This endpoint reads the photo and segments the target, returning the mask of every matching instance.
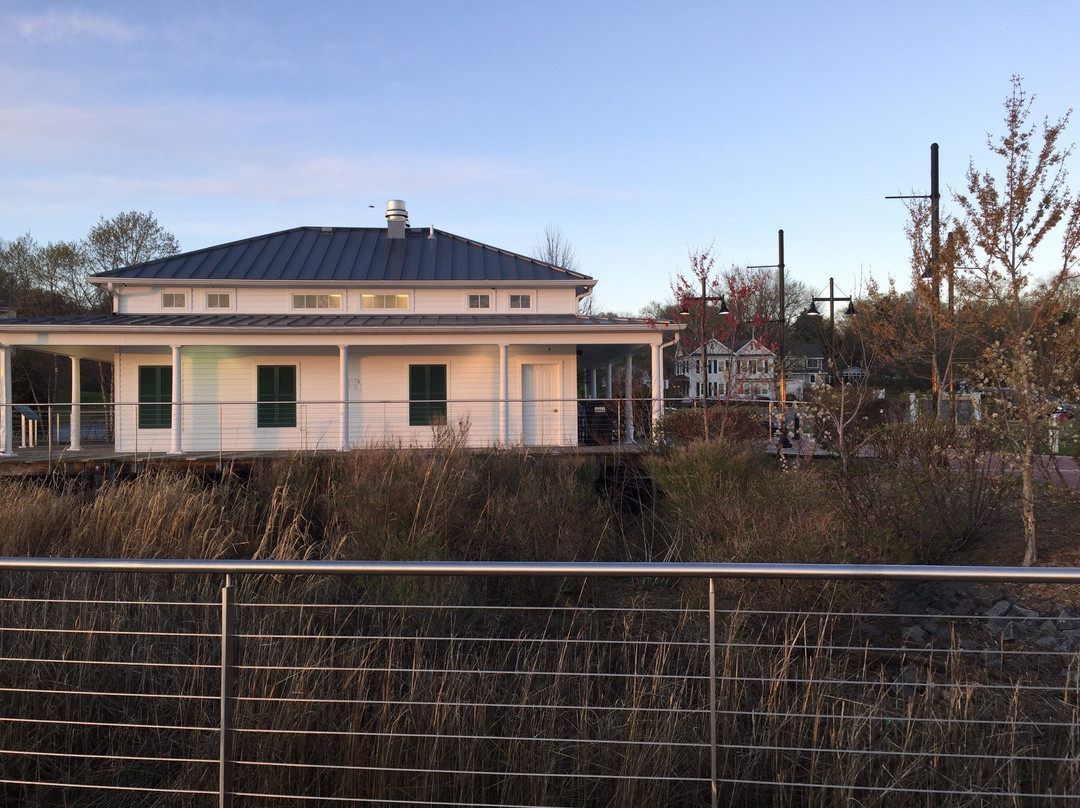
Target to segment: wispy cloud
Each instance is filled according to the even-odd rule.
[[[68,39],[78,39],[95,38],[118,44],[125,44],[137,38],[134,29],[115,19],[98,14],[90,14],[77,11],[62,12],[52,11],[40,15],[15,17],[14,28],[20,37],[50,43]]]

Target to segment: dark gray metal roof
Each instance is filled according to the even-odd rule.
[[[106,327],[135,330],[144,328],[207,329],[348,329],[367,330],[390,329],[459,329],[464,330],[557,327],[565,329],[598,327],[609,328],[620,326],[658,330],[671,330],[678,327],[666,322],[638,318],[598,317],[564,314],[342,314],[325,315],[275,314],[152,314],[135,314],[22,317],[0,319],[0,331],[12,326],[24,331],[36,328],[99,328]]]
[[[433,229],[410,229],[402,239],[389,239],[386,228],[333,228],[301,227],[180,254],[90,276],[98,283],[121,279],[137,280],[212,282],[339,282],[394,283],[425,281],[442,282],[563,282],[592,284],[589,276]]]

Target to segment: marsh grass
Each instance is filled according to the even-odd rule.
[[[249,794],[298,794],[404,804],[625,805],[700,806],[709,802],[708,636],[704,582],[687,580],[433,579],[251,575],[236,580],[238,651],[236,662],[237,791]],[[598,496],[589,461],[553,455],[460,452],[452,448],[430,452],[378,449],[330,458],[295,458],[262,463],[245,479],[204,480],[159,474],[89,490],[6,483],[0,486],[0,554],[104,557],[638,560],[661,553],[678,560],[889,560],[844,530],[822,477],[728,450],[702,447],[647,459],[659,491],[652,509],[628,516],[615,496]],[[882,594],[868,585],[721,582],[717,656],[721,803],[786,806],[1042,804],[1046,794],[1080,794],[1076,664],[1065,657],[1049,666],[989,667],[959,639],[936,649],[868,643],[850,610],[866,611]],[[161,574],[22,574],[0,577],[4,631],[0,631],[1,754],[0,803],[14,805],[211,805],[216,784],[220,578]],[[295,800],[247,796],[243,805],[295,805]],[[111,792],[33,784],[72,783],[117,787]],[[979,791],[1043,796],[986,797]]]

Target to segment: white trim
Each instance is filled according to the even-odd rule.
[[[169,454],[182,454],[182,423],[183,413],[182,364],[181,345],[171,345],[172,357],[172,378],[171,437]]]
[[[228,289],[206,289],[202,295],[202,299],[203,309],[208,312],[217,312],[228,311],[233,312],[237,310],[237,301],[235,291]],[[226,295],[228,298],[228,306],[210,306],[210,296],[217,296]]]
[[[308,312],[345,311],[347,296],[343,291],[301,291],[293,290],[289,294],[290,311],[299,312]],[[297,298],[307,298],[316,298],[314,306],[296,306]],[[328,306],[321,306],[319,298],[327,298]],[[336,297],[338,306],[330,305]]]
[[[479,291],[475,292],[470,291],[465,293],[465,308],[466,312],[471,312],[480,311],[491,312],[495,310],[493,303],[493,297],[496,297],[490,292],[483,292]],[[474,297],[479,304],[484,303],[485,305],[472,306]]]
[[[415,304],[415,295],[412,291],[391,290],[374,292],[361,288],[358,293],[359,295],[359,310],[370,312],[404,312],[413,311]],[[406,297],[406,306],[402,307],[368,306],[363,305],[365,296],[376,298],[382,298],[384,302],[388,298],[393,297],[395,298]]]
[[[159,295],[159,306],[162,312],[170,313],[178,311],[191,311],[192,305],[192,295],[190,289],[173,287],[162,289]],[[179,295],[184,295],[184,306],[165,306],[165,297],[168,295],[174,296]]]

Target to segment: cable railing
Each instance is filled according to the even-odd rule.
[[[0,799],[5,804],[160,805],[398,805],[511,806],[789,804],[840,805],[1052,805],[1080,803],[1080,614],[1046,596],[1080,584],[1080,569],[752,564],[512,563],[0,558]],[[769,605],[781,584],[805,587],[810,609]],[[1041,599],[1030,603],[1017,595],[1037,583]]]
[[[654,439],[652,398],[561,399],[451,399],[439,402],[414,402],[398,400],[338,401],[226,401],[167,403],[0,404],[0,418],[11,424],[9,446],[1,447],[8,456],[76,459],[80,451],[103,448],[136,459],[174,454],[231,456],[268,451],[336,451],[374,446],[437,447],[450,445],[547,447],[586,446],[615,447],[645,444]],[[781,410],[775,402],[737,402],[755,412],[764,440],[780,430]],[[789,434],[800,438],[800,414],[804,426],[811,420],[792,403],[787,410]]]
[[[59,455],[107,445],[119,453],[147,456],[174,453],[234,454],[239,452],[340,450],[376,445],[431,447],[454,443],[483,447],[507,445],[556,447],[578,445],[617,445],[647,438],[651,433],[652,399],[454,399],[422,402],[397,400],[337,401],[228,401],[165,403],[91,403],[0,406],[0,415],[11,423],[10,453]]]

